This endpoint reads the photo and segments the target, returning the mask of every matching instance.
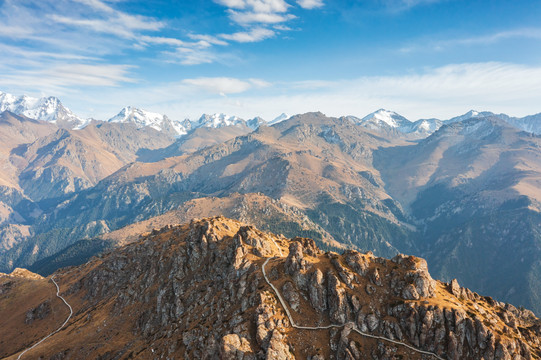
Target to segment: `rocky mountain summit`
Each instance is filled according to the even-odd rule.
[[[76,357],[107,359],[218,359],[511,359],[539,359],[541,355],[541,321],[531,313],[474,293],[453,281],[449,284],[433,280],[423,259],[399,254],[390,260],[350,250],[341,254],[319,251],[313,240],[305,238],[288,239],[221,217],[193,220],[183,226],[168,226],[144,235],[137,241],[93,260],[82,266],[61,270],[54,275],[61,294],[73,308],[74,315],[63,329],[23,355],[28,358],[65,359]],[[18,293],[20,282],[5,286],[6,280],[0,277],[2,285],[0,319],[7,319],[11,336],[1,338],[0,357],[13,358],[47,334],[35,332],[42,325],[65,321],[60,316],[56,301],[32,296],[33,287],[42,291],[47,280],[31,280],[37,285]],[[26,324],[25,319],[29,310],[41,316],[33,316],[33,326]],[[32,303],[15,304],[19,296],[36,300]],[[48,282],[51,294],[56,289]],[[48,306],[39,302],[50,301]]]

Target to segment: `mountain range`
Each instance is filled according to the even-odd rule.
[[[204,114],[196,120],[192,121],[188,119],[180,120],[173,120],[165,115],[133,107],[127,105],[118,114],[105,121],[112,123],[128,123],[133,124],[139,129],[148,127],[165,133],[171,136],[180,137],[187,134],[190,130],[201,127],[218,128],[232,126],[247,127],[254,130],[261,124],[266,123],[261,117],[245,120],[238,117],[224,114]],[[64,106],[58,98],[54,97],[33,98],[25,95],[19,97],[0,91],[0,112],[8,111],[16,115],[20,115],[37,120],[47,121],[55,124],[62,128],[77,130],[84,128],[93,121],[101,122],[95,119],[83,119],[77,116]],[[282,114],[269,123],[277,123],[286,119],[288,115]]]
[[[486,111],[480,112],[471,110],[464,114],[447,120],[442,120],[434,118],[412,121],[395,112],[384,109],[380,109],[361,118],[351,116],[347,117],[355,123],[373,130],[384,131],[394,130],[404,134],[411,134],[418,137],[425,137],[435,132],[445,123],[451,123],[473,118],[497,117],[522,130],[536,134],[541,134],[541,124],[540,126],[541,113],[520,118],[509,116],[505,114],[496,114]],[[247,120],[234,116],[219,113],[210,115],[204,114],[196,120],[172,120],[165,115],[128,106],[122,109],[119,113],[105,121],[116,123],[134,123],[138,128],[149,127],[176,137],[186,135],[190,130],[200,127],[208,127],[217,128],[231,126],[246,126],[255,131],[262,123],[271,126],[289,118],[287,114],[283,113],[268,122],[259,117]],[[59,99],[55,97],[34,98],[24,95],[19,97],[0,91],[0,112],[9,111],[17,115],[23,115],[33,119],[56,123],[60,127],[72,129],[81,129],[95,119],[82,119],[63,106]]]
[[[219,115],[186,122],[186,135],[180,135],[134,123],[138,113],[133,109],[124,112],[134,116],[109,122],[93,121],[74,130],[46,121],[33,119],[6,111],[0,116],[0,135],[5,137],[0,153],[3,171],[0,176],[0,271],[9,272],[16,267],[29,267],[46,275],[57,269],[51,264],[78,265],[99,252],[137,240],[138,234],[173,223],[188,222],[191,218],[224,215],[288,237],[302,236],[312,238],[324,250],[358,249],[389,257],[404,253],[425,257],[436,278],[447,282],[454,278],[475,291],[541,312],[541,227],[540,204],[541,138],[516,126],[535,128],[535,116],[518,119],[507,116],[473,112],[446,121],[422,120],[413,123],[393,112],[380,110],[362,119],[349,116],[334,119],[318,112],[291,116],[270,126],[259,118],[250,121]],[[169,118],[153,117],[162,122]]]

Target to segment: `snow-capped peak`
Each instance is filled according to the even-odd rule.
[[[116,123],[130,123],[135,124],[137,128],[149,127],[158,131],[162,131],[177,136],[185,135],[189,130],[190,126],[187,126],[186,121],[172,121],[165,115],[145,110],[130,106],[126,106],[115,116],[107,121],[109,122]]]
[[[240,118],[236,116],[230,116],[223,113],[216,113],[211,115],[207,114],[203,114],[197,121],[193,123],[193,127],[204,127],[219,128],[227,126],[233,126],[246,125],[245,121]]]
[[[408,132],[417,134],[422,135],[429,135],[433,133],[439,129],[443,125],[443,121],[438,119],[432,118],[430,119],[421,119],[413,122]]]
[[[258,116],[254,118],[246,121],[246,124],[249,128],[253,130],[257,130],[258,129],[260,125],[268,123],[264,120],[264,119]]]
[[[480,112],[475,110],[471,110],[466,113],[462,115],[455,117],[452,118],[446,121],[446,122],[450,123],[457,122],[470,119],[473,118],[483,118],[488,117],[495,116],[495,114],[491,112],[485,111]],[[506,117],[506,115],[502,114],[500,115],[502,115]]]
[[[369,127],[381,127],[383,124],[392,128],[402,128],[411,126],[411,121],[400,115],[395,112],[383,109],[379,109],[361,119],[361,125]]]
[[[145,127],[149,126],[159,131],[162,131],[161,124],[164,120],[165,116],[161,114],[148,111],[136,108],[131,106],[127,106],[122,109],[117,115],[108,120],[108,122],[117,123],[133,123],[139,128]]]
[[[285,113],[282,113],[277,117],[269,122],[268,123],[269,127],[271,125],[273,125],[288,119],[291,117]]]
[[[63,127],[67,127],[71,128],[79,126],[85,121],[74,114],[67,108],[63,106],[58,98],[50,96],[50,97],[35,98],[24,95],[18,97],[4,92],[0,92],[0,112],[8,111],[34,119],[51,122]]]

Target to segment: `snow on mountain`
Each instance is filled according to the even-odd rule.
[[[397,129],[403,132],[408,132],[408,130],[412,125],[411,121],[400,115],[395,112],[382,109],[380,109],[368,115],[361,119],[360,125],[368,128],[375,129],[379,129],[388,127]]]
[[[433,133],[439,129],[444,123],[444,122],[438,119],[433,118],[429,119],[421,119],[416,121],[412,123],[408,132],[409,133],[413,133],[421,135],[429,135]]]
[[[259,117],[256,117],[252,119],[246,121],[246,125],[251,129],[253,130],[257,130],[258,127],[263,124],[267,124],[267,123],[263,118]]]
[[[524,131],[532,133],[537,135],[541,135],[541,113],[537,113],[539,114],[531,115],[521,118],[516,118],[514,117],[508,118],[507,122],[511,124],[511,125]]]
[[[9,111],[18,115],[23,115],[30,118],[55,123],[60,127],[69,128],[73,128],[79,126],[86,121],[73,114],[68,108],[63,106],[59,99],[55,97],[49,97],[35,98],[24,95],[18,97],[11,94],[5,93],[0,91],[0,112]]]
[[[505,121],[507,121],[511,118],[507,115],[505,114],[497,114],[487,111],[477,112],[479,111],[474,110],[470,110],[470,111],[462,115],[446,120],[446,123],[451,123],[466,120],[473,118],[481,118],[496,117],[501,119]]]
[[[192,123],[193,128],[204,127],[219,128],[227,126],[240,126],[245,125],[246,127],[246,122],[242,119],[236,116],[230,116],[223,113],[218,113],[210,115],[208,114],[203,114],[198,120]]]
[[[272,120],[268,122],[269,127],[270,126],[278,123],[288,119],[290,118],[290,116],[284,113],[283,113],[279,115],[279,116]]]
[[[165,132],[175,136],[180,137],[187,134],[190,130],[202,127],[213,128],[221,128],[229,126],[235,126],[240,127],[245,126],[253,130],[257,129],[259,126],[265,122],[262,118],[258,117],[246,121],[236,116],[231,116],[221,113],[211,114],[203,114],[198,120],[192,121],[186,119],[182,121],[170,119],[165,115],[129,106],[124,108],[114,117],[108,120],[108,122],[125,123],[133,123],[139,128],[150,127],[156,130]]]
[[[171,120],[165,115],[144,110],[129,106],[122,109],[117,115],[109,119],[108,122],[115,123],[130,123],[134,124],[139,128],[149,127],[159,131],[165,132],[175,136],[181,136],[186,134],[190,129],[189,120],[188,122],[174,121]]]

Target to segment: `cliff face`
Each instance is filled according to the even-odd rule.
[[[532,314],[461,288],[456,281],[446,284],[433,280],[423,259],[401,254],[390,260],[348,250],[342,255],[321,252],[312,240],[303,238],[286,239],[222,217],[194,221],[182,226],[169,226],[143,236],[137,241],[78,267],[60,271],[55,276],[64,297],[74,309],[74,314],[64,329],[24,355],[31,359],[39,357],[59,359],[78,358],[249,359],[368,359],[535,359],[541,356],[541,321]],[[22,315],[10,324],[13,332],[25,331],[27,326]],[[6,348],[3,356],[17,353],[25,348],[20,345]],[[7,293],[18,297],[17,287],[12,286]],[[35,321],[48,321],[46,313],[43,318]]]

